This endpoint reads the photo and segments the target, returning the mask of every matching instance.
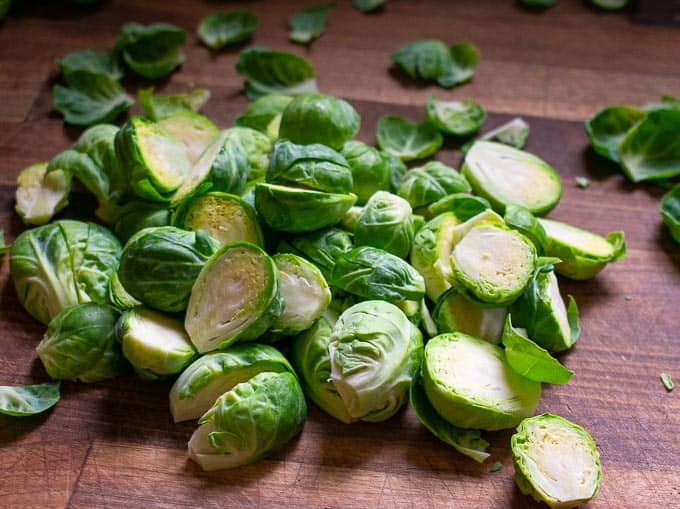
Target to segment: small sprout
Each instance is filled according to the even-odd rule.
[[[31,416],[45,411],[54,406],[60,400],[60,392],[59,394],[60,382],[23,386],[0,386],[0,414],[19,417],[24,416]]]
[[[491,473],[494,473],[499,471],[502,469],[503,465],[501,461],[495,461],[497,462],[493,463],[489,469],[490,474]]]
[[[587,188],[590,184],[590,180],[588,178],[584,177],[576,177],[576,184],[579,188],[583,189]]]
[[[625,137],[628,131],[645,117],[645,113],[641,110],[635,107],[627,106],[609,106],[599,111],[590,119],[585,122],[585,129],[592,146],[596,153],[613,161],[619,164],[619,146],[621,142]]]
[[[662,383],[667,391],[670,392],[674,389],[674,384],[670,375],[666,373],[661,373],[660,376]]]

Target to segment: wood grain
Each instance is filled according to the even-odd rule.
[[[600,107],[615,102],[644,103],[662,93],[680,92],[679,31],[665,28],[634,26],[621,14],[604,15],[585,8],[581,2],[564,2],[542,15],[526,13],[508,2],[414,2],[391,0],[383,13],[364,17],[342,2],[331,14],[327,31],[308,51],[285,42],[287,16],[308,2],[234,2],[227,5],[249,6],[261,17],[254,42],[307,55],[316,67],[321,90],[349,98],[362,115],[361,139],[372,143],[378,117],[390,113],[422,120],[424,99],[432,92],[447,98],[471,97],[492,111],[485,130],[511,118],[502,112],[525,115],[531,126],[528,149],[551,163],[563,177],[564,197],[551,216],[602,233],[623,229],[628,243],[628,258],[611,266],[589,283],[561,280],[562,294],[574,294],[581,310],[583,334],[574,350],[560,359],[577,373],[568,386],[546,386],[539,410],[557,413],[586,426],[600,446],[605,478],[593,508],[666,508],[680,501],[680,404],[677,391],[667,394],[657,377],[663,370],[680,379],[677,306],[680,296],[680,251],[662,226],[657,207],[662,190],[648,185],[630,185],[615,167],[590,151],[580,120]],[[250,507],[423,507],[538,508],[514,486],[508,441],[512,430],[487,434],[492,458],[480,466],[430,436],[408,408],[386,423],[343,425],[311,405],[303,434],[281,451],[258,463],[228,472],[204,473],[186,457],[186,444],[195,426],[191,423],[172,424],[166,399],[170,382],[143,383],[131,376],[92,385],[64,382],[62,401],[48,414],[22,419],[0,417],[0,506],[9,508]],[[121,23],[130,20],[175,22],[191,31],[203,15],[223,5],[215,2],[120,0],[81,10],[62,5],[36,5],[8,18],[0,29],[0,224],[10,241],[25,228],[13,212],[14,181],[21,168],[67,148],[78,134],[50,111],[53,59],[77,48],[112,45]],[[389,53],[404,42],[421,37],[440,37],[451,42],[467,39],[478,45],[484,57],[473,82],[453,91],[410,83],[389,70]],[[44,331],[17,303],[5,259],[0,263],[0,384],[27,384],[48,380],[34,350]],[[223,126],[229,126],[248,103],[241,93],[242,79],[232,70],[238,51],[213,54],[198,46],[191,35],[186,45],[187,62],[162,88],[181,91],[189,81],[214,91],[205,113]],[[77,193],[66,215],[88,214],[94,203]],[[457,166],[461,158],[451,140],[436,158]],[[587,176],[592,184],[585,190],[575,186],[575,176]],[[487,472],[496,459],[504,463],[500,473]],[[140,82],[126,80],[132,92]]]

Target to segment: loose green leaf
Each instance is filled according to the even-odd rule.
[[[663,196],[660,205],[660,211],[664,222],[668,228],[672,236],[676,243],[680,244],[680,184],[678,184],[670,191]]]
[[[258,24],[258,20],[257,16],[247,9],[235,9],[228,12],[215,12],[203,18],[198,28],[197,34],[200,40],[207,46],[212,49],[220,49],[226,46],[248,39],[252,34]]]
[[[438,77],[437,81],[442,87],[449,88],[458,85],[470,80],[473,75],[480,58],[479,52],[475,46],[468,42],[463,42],[455,45],[450,48],[451,64],[446,73]]]
[[[464,136],[469,135],[479,130],[486,118],[486,114],[483,108],[477,103],[469,100],[457,101],[441,101],[433,95],[428,98],[426,105],[426,115],[429,122],[439,129],[442,133],[458,136]]]
[[[258,46],[253,46],[241,52],[239,59],[235,66],[238,73],[246,77],[245,88],[247,97],[252,101],[270,93],[279,93],[287,95],[297,95],[316,92],[317,88],[314,70],[311,64],[304,58],[290,53],[272,50]]]
[[[670,392],[674,389],[674,384],[670,375],[666,373],[660,373],[660,378],[665,388],[668,392]]]
[[[490,473],[494,473],[499,471],[501,470],[503,466],[502,462],[498,461],[497,461],[490,467],[489,471]]]
[[[424,158],[433,154],[443,145],[443,139],[441,134],[435,127],[428,123],[415,123],[397,116],[388,115],[379,118],[376,135],[378,143],[382,150],[405,161]]]
[[[28,416],[37,414],[45,411],[53,406],[59,401],[60,397],[59,390],[60,382],[50,383],[15,387],[9,386],[0,386],[0,414],[15,416]]]
[[[502,339],[508,362],[514,371],[526,378],[539,382],[558,384],[567,384],[574,373],[562,365],[544,349],[520,333],[512,324],[511,315],[507,315],[506,321]]]
[[[523,149],[529,134],[529,126],[521,117],[517,117],[512,120],[480,136],[478,140],[495,141],[508,145],[518,149]],[[461,150],[466,153],[471,147],[476,140],[474,140],[462,146]]]
[[[121,51],[124,61],[136,74],[149,79],[155,79],[163,77],[169,74],[185,61],[185,54],[181,52],[180,47],[185,41],[186,33],[182,28],[166,23],[156,23],[148,25],[143,25],[133,22],[122,25],[121,34],[117,42],[117,48]]]
[[[272,136],[272,141],[278,137],[278,126],[283,112],[293,98],[289,96],[278,94],[268,94],[252,102],[243,114],[236,119],[235,126],[248,127],[257,130],[263,133],[269,134],[269,129],[272,124],[276,123],[276,136]]]
[[[506,207],[504,218],[505,223],[511,228],[519,231],[533,242],[539,255],[544,255],[547,240],[545,230],[536,217],[530,211],[523,207],[511,204]]]
[[[123,70],[118,55],[115,51],[111,50],[86,49],[70,53],[63,58],[57,59],[56,62],[64,78],[67,83],[73,83],[78,80],[81,73],[87,73],[93,75],[104,75],[108,77],[112,80],[120,80],[123,76]]]
[[[383,6],[386,2],[386,0],[352,0],[352,4],[354,7],[362,12],[372,12],[378,9]]]
[[[594,6],[599,8],[603,10],[610,10],[608,11],[618,10],[624,8],[629,2],[629,0],[591,0],[591,2]]]
[[[520,2],[522,6],[527,8],[532,9],[542,10],[550,8],[556,4],[556,0],[521,0]]]
[[[645,117],[645,112],[635,107],[629,106],[609,106],[599,111],[590,119],[585,122],[585,129],[594,150],[599,154],[615,162],[619,162],[619,145],[631,128],[633,127]]]
[[[153,87],[138,89],[138,96],[139,102],[147,117],[155,121],[182,111],[191,111],[198,112],[207,102],[211,95],[210,91],[207,89],[198,88],[186,93],[162,94],[153,94]]]
[[[579,188],[583,189],[587,188],[590,184],[590,180],[588,178],[584,177],[576,177],[576,184]]]
[[[301,10],[293,15],[290,20],[290,26],[289,39],[294,42],[302,44],[307,44],[320,36],[325,28],[325,23],[328,12],[335,7],[335,1],[328,4],[315,6]]]

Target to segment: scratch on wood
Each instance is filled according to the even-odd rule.
[[[91,453],[93,446],[94,441],[91,440],[87,450],[81,463],[80,467],[71,491],[69,498],[67,502],[66,507],[72,507],[72,501],[73,497],[78,489],[81,476],[84,470],[87,461]]]

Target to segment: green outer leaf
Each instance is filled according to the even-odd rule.
[[[520,333],[512,324],[510,314],[507,315],[502,341],[508,363],[514,371],[524,377],[535,381],[556,384],[565,384],[569,382],[574,372],[565,367],[549,354],[549,352]]]
[[[610,11],[622,9],[628,4],[630,0],[590,0],[593,5],[601,9]]]
[[[444,73],[437,77],[437,82],[441,87],[450,88],[470,80],[473,75],[480,58],[479,52],[475,46],[468,42],[463,42],[455,45],[450,48],[450,64]]]
[[[649,111],[646,117],[629,130],[619,146],[619,157],[624,172],[629,179],[634,182],[664,178],[670,178],[680,174],[680,128],[680,108],[666,108]]]
[[[290,27],[289,40],[302,44],[308,44],[321,35],[325,28],[325,23],[327,15],[331,9],[335,8],[335,2],[311,7],[302,10],[294,14],[290,19],[289,23]]]
[[[226,46],[240,42],[249,38],[254,31],[258,23],[258,17],[248,9],[234,9],[227,12],[215,12],[203,18],[198,27],[197,34],[200,40],[207,46],[212,49],[220,49]]]
[[[167,226],[171,226],[171,210],[162,204],[138,200],[128,202],[122,209],[117,218],[113,229],[117,237],[124,243],[125,243],[136,233],[145,228],[154,227]]]
[[[194,89],[186,93],[162,94],[153,94],[154,88],[150,87],[148,88],[140,88],[138,91],[138,100],[146,116],[155,121],[174,114],[180,111],[191,111],[198,112],[207,102],[212,94],[208,89],[198,88]]]
[[[586,132],[593,148],[597,153],[615,162],[619,163],[619,146],[629,130],[644,118],[646,114],[637,107],[625,106],[609,106],[599,111],[590,119],[585,122],[585,126]]]
[[[531,240],[536,248],[538,256],[542,256],[545,252],[545,247],[547,242],[546,231],[538,220],[530,211],[523,207],[516,205],[510,204],[505,207],[504,221],[509,227],[518,231]]]
[[[664,222],[668,228],[671,235],[676,243],[680,244],[680,184],[677,184],[667,193],[662,197],[660,205],[660,212]]]
[[[123,75],[123,70],[117,53],[113,50],[86,49],[73,52],[57,60],[56,62],[66,82],[70,85],[77,86],[80,77],[80,73],[88,73],[94,75],[104,75],[115,81],[122,79]]]
[[[419,421],[439,439],[455,448],[459,452],[480,463],[484,462],[490,455],[486,450],[490,443],[482,438],[479,430],[474,430],[458,428],[449,423],[440,416],[432,406],[427,397],[422,386],[420,369],[410,388],[410,403]]]
[[[68,205],[72,176],[70,172],[57,169],[49,174],[47,173],[48,165],[47,161],[26,166],[19,174],[17,180],[17,189],[15,195],[15,210],[26,225],[43,225],[50,221],[54,215]]]
[[[250,104],[244,113],[237,117],[235,121],[236,126],[252,128],[266,134],[269,126],[276,118],[280,118],[282,113],[290,102],[292,101],[293,97],[276,93],[272,93],[261,97]]]
[[[447,46],[441,40],[415,40],[396,50],[391,56],[392,61],[403,69],[407,74],[413,78],[419,78],[427,80],[435,80],[441,76],[449,72],[451,65],[451,55]]]
[[[484,198],[465,193],[453,193],[447,195],[435,202],[430,204],[427,210],[430,217],[435,217],[446,212],[453,212],[460,222],[464,222],[486,210],[491,208],[490,203]]]
[[[328,281],[330,274],[339,256],[351,250],[353,246],[351,237],[347,232],[331,226],[330,228],[322,229],[305,234],[295,236],[290,239],[290,244],[294,249],[293,253],[304,257],[313,262],[322,272]]]
[[[53,406],[59,401],[60,397],[59,391],[60,382],[14,387],[10,386],[0,386],[0,414],[15,416],[28,416],[37,414],[45,411]]]
[[[352,0],[352,5],[357,9],[362,12],[372,12],[382,7],[386,2],[386,0]]]
[[[477,103],[469,100],[457,101],[440,101],[436,96],[432,95],[428,99],[426,105],[426,116],[429,122],[439,129],[441,132],[457,136],[466,136],[478,131],[486,120],[486,113],[482,107]]]
[[[424,158],[433,154],[443,145],[443,137],[435,127],[428,123],[414,123],[397,116],[390,115],[379,118],[376,135],[378,143],[382,150],[405,161]]]
[[[674,384],[670,375],[666,373],[660,373],[660,378],[665,388],[668,392],[672,391],[674,387]]]
[[[133,22],[123,24],[117,43],[117,47],[122,53],[123,58],[127,65],[136,73],[145,78],[154,79],[164,77],[185,61],[185,55],[179,50],[186,37],[186,32],[177,26],[165,23],[156,23],[145,25]]]
[[[398,189],[397,194],[408,201],[414,209],[432,204],[450,194],[470,192],[471,188],[466,178],[453,168],[438,161],[429,161],[423,166],[410,169],[405,174]]]
[[[342,147],[342,154],[346,159],[352,170],[353,185],[352,192],[357,195],[357,205],[365,204],[375,192],[382,190],[389,190],[391,186],[393,168],[398,168],[394,171],[400,171],[397,163],[391,162],[389,158],[393,158],[403,165],[399,159],[391,155],[382,153],[373,147],[356,140],[350,140]]]

